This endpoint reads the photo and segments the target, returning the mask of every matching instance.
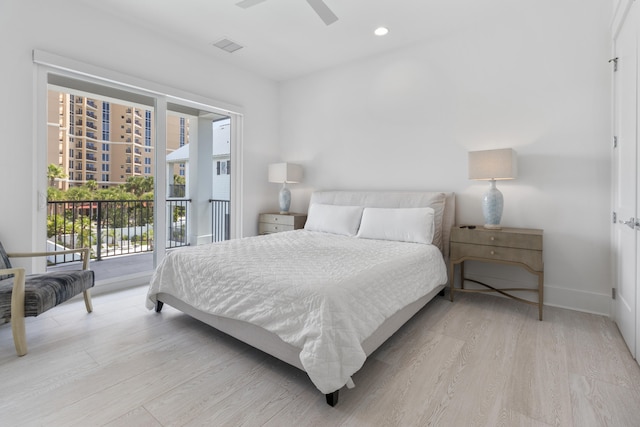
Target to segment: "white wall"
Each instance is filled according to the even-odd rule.
[[[610,188],[610,100],[609,31],[611,3],[570,0],[545,0],[532,2],[519,2],[495,15],[495,20],[405,48],[287,82],[281,86],[281,159],[303,164],[305,172],[304,183],[292,186],[292,211],[305,211],[312,189],[414,189],[447,190],[457,192],[457,223],[482,224],[480,200],[487,184],[467,180],[467,151],[511,147],[518,151],[519,175],[518,180],[497,184],[505,196],[504,226],[544,228],[545,301],[549,304],[608,314],[611,290],[609,256]],[[499,280],[535,281],[517,268],[498,268],[477,264],[469,272]]]
[[[241,107],[244,113],[244,213],[243,222],[245,235],[257,234],[257,215],[269,204],[269,197],[265,196],[271,189],[266,179],[268,162],[277,160],[277,112],[273,107],[277,102],[277,84],[271,81],[193,52],[188,46],[181,46],[164,38],[161,28],[157,32],[141,28],[135,23],[93,7],[90,2],[74,0],[3,0],[0,4],[0,52],[2,60],[0,87],[3,99],[0,103],[0,182],[4,182],[0,189],[0,237],[5,247],[13,251],[25,251],[35,248],[44,248],[44,242],[35,241],[34,222],[31,218],[37,207],[35,189],[47,184],[34,182],[35,169],[35,151],[44,148],[35,146],[34,123],[34,65],[32,61],[32,49],[38,49],[139,78]]]
[[[36,240],[31,214],[36,211],[35,153],[32,49],[38,49],[243,107],[244,111],[244,235],[255,234],[257,212],[275,208],[277,188],[265,182],[267,163],[284,160],[298,162],[305,166],[305,183],[292,186],[293,211],[305,211],[312,189],[445,189],[458,193],[458,223],[481,223],[480,200],[486,184],[466,180],[467,150],[514,147],[519,153],[520,179],[498,184],[505,196],[504,226],[544,228],[545,236],[546,303],[608,314],[610,289],[609,240],[610,202],[610,116],[609,19],[612,5],[607,1],[547,0],[514,3],[510,9],[498,11],[492,21],[378,56],[277,85],[272,82],[197,53],[164,38],[161,28],[153,32],[80,0],[3,0],[0,4],[1,101],[0,106],[0,201],[0,240],[14,252],[44,245]],[[521,281],[531,280],[516,269],[497,269],[474,265],[474,273]]]

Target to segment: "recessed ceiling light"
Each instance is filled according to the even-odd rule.
[[[387,34],[388,34],[389,30],[385,27],[377,27],[379,28],[375,29],[374,34],[378,36],[383,36]]]

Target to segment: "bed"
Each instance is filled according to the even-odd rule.
[[[454,222],[455,196],[450,192],[393,192],[319,191],[312,194],[305,229],[239,239],[180,249],[169,253],[154,272],[147,296],[147,308],[160,312],[165,303],[207,324],[306,372],[313,383],[325,396],[330,406],[337,404],[339,391],[343,386],[354,387],[351,376],[360,369],[367,357],[437,294],[443,292],[448,277],[446,269],[450,229]]]

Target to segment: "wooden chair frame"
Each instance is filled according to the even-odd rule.
[[[13,337],[16,350],[18,356],[22,356],[27,353],[27,349],[25,325],[25,282],[26,278],[25,269],[21,267],[6,269],[0,269],[0,275],[14,274],[11,302],[11,320]],[[8,258],[36,257],[60,255],[74,253],[80,253],[82,261],[82,270],[89,270],[90,248],[80,248],[57,251],[38,252],[26,253],[7,253]],[[83,291],[85,306],[88,313],[93,311],[90,293],[89,289]]]

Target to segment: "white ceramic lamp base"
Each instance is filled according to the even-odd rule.
[[[502,193],[497,189],[495,180],[491,180],[489,189],[487,191],[483,196],[482,202],[482,206],[485,223],[484,227],[488,229],[501,229],[500,223],[504,204]]]
[[[279,200],[280,214],[288,214],[289,212],[291,201],[291,195],[290,190],[286,187],[286,183],[283,183],[283,187],[281,189],[279,193]]]

